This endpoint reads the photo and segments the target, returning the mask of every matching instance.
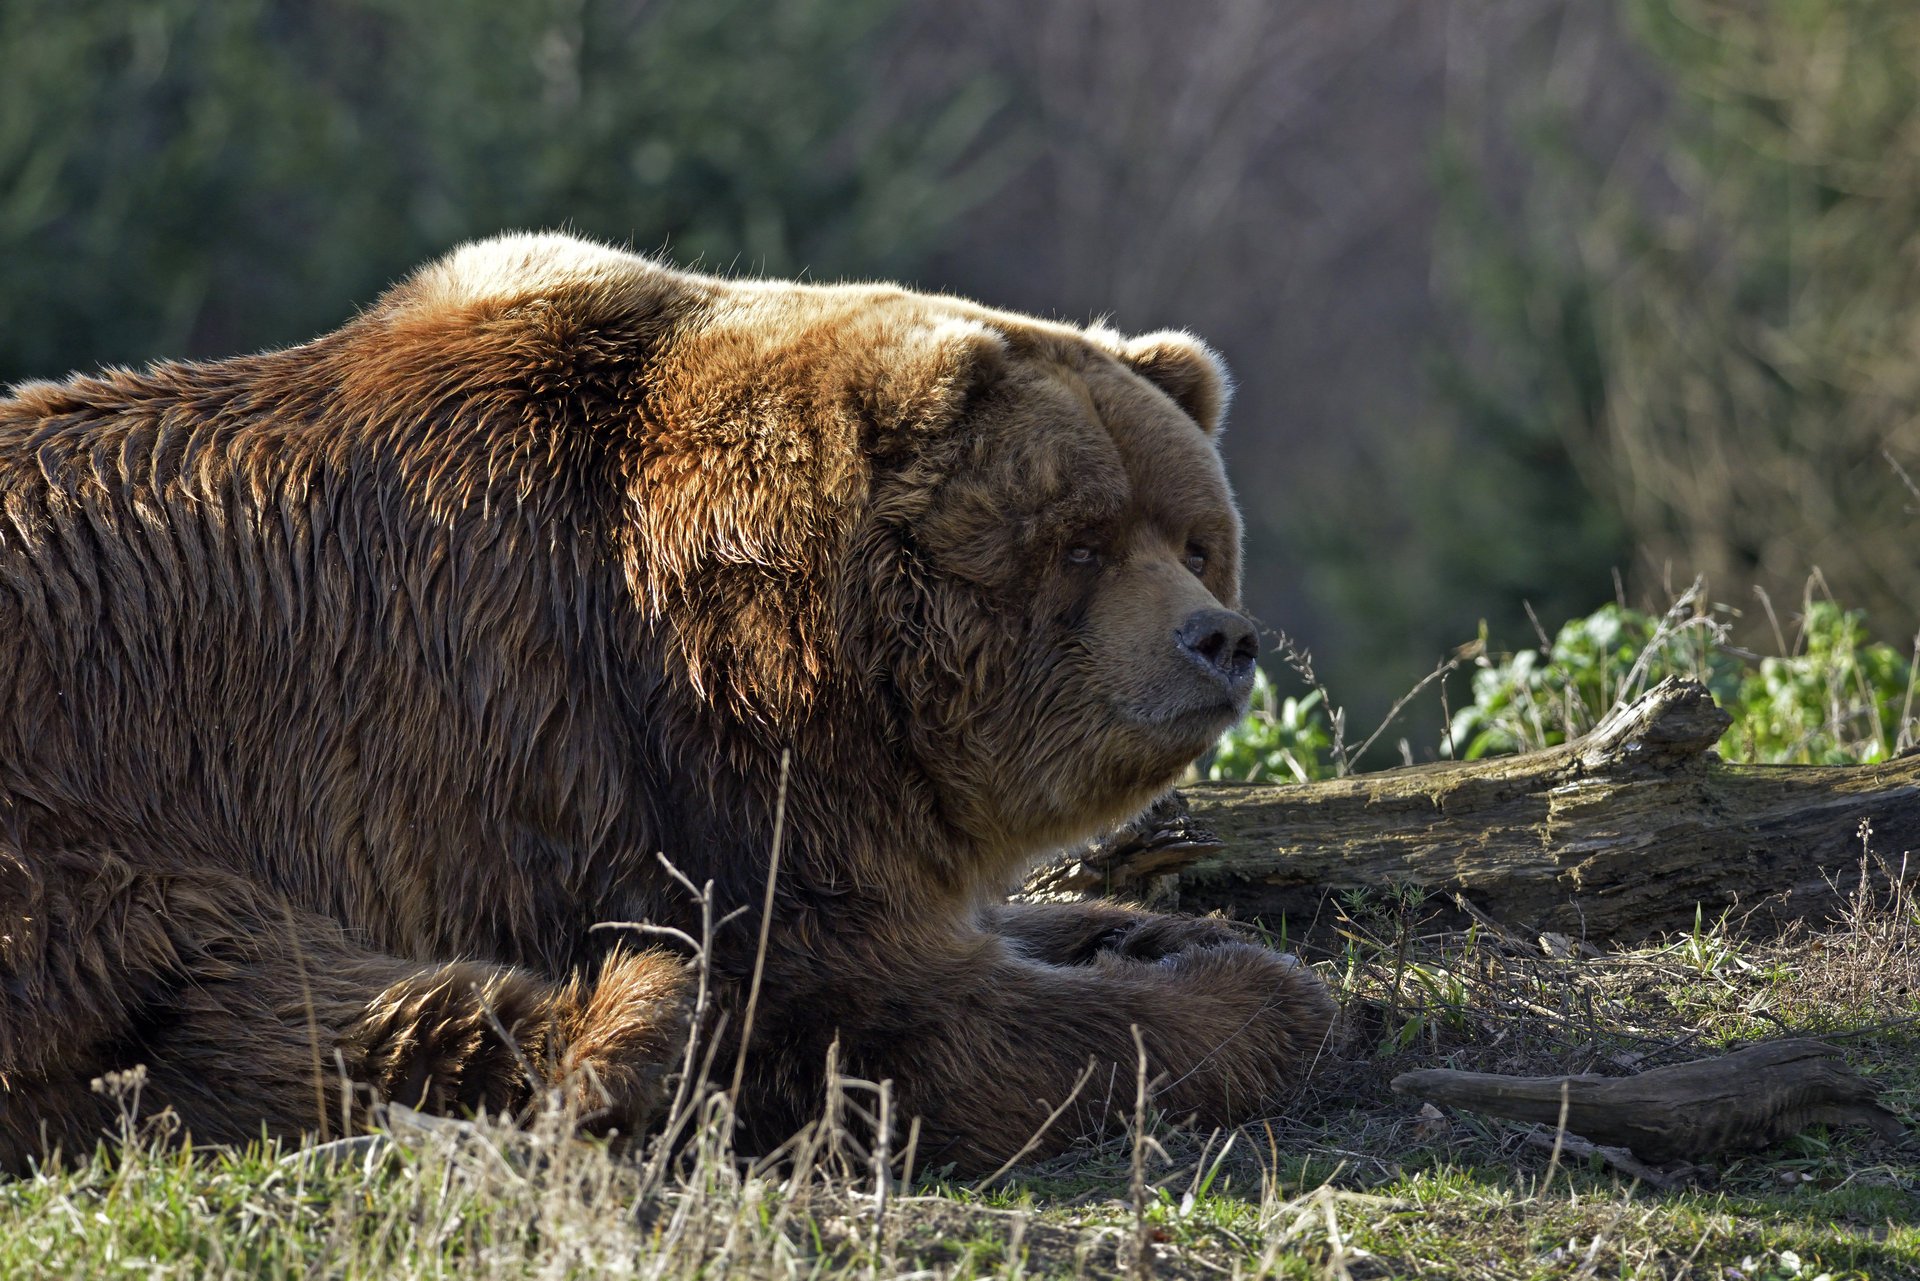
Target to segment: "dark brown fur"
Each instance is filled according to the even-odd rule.
[[[1017,1152],[1092,1062],[1095,1078],[1037,1152],[1130,1105],[1136,1024],[1166,1111],[1229,1123],[1273,1106],[1316,1054],[1332,1005],[1292,962],[1210,923],[1093,907],[1011,907],[1002,892],[1035,853],[1137,811],[1216,735],[1235,708],[1196,684],[1168,637],[1190,610],[1236,603],[1239,528],[1212,441],[1225,389],[1210,353],[1180,335],[1124,340],[891,289],[721,282],[552,236],[474,246],[422,272],[344,329],[289,352],[20,386],[0,413],[0,1164],[17,1170],[49,1144],[88,1145],[110,1117],[91,1079],[143,1062],[148,1106],[169,1105],[202,1141],[337,1127],[341,1071],[370,1097],[438,1109],[523,1110],[549,1082],[572,1090],[598,1127],[632,1132],[656,1115],[685,1040],[685,959],[597,922],[639,920],[696,931],[698,911],[655,852],[748,913],[715,940],[714,973],[733,1029],[751,971],[783,750],[793,753],[781,877],[743,1104],[750,1137],[770,1142],[817,1111],[829,1041],[850,1075],[893,1079],[931,1157],[979,1169]]]

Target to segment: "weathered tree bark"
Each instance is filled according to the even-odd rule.
[[[1710,751],[1730,721],[1700,684],[1671,678],[1576,742],[1538,753],[1474,762],[1446,762],[1309,784],[1196,784],[1184,790],[1184,808],[1160,807],[1123,832],[1050,861],[1029,880],[1025,891],[1036,898],[1104,894],[1138,898],[1164,897],[1173,888],[1184,910],[1223,910],[1302,932],[1340,892],[1417,886],[1528,936],[1548,930],[1591,941],[1634,938],[1693,925],[1697,906],[1712,921],[1724,908],[1757,909],[1756,922],[1828,913],[1859,882],[1863,824],[1871,824],[1871,850],[1897,869],[1906,850],[1920,848],[1920,754],[1875,765],[1824,767],[1734,765]]]
[[[1695,1160],[1726,1150],[1763,1147],[1815,1123],[1868,1125],[1888,1141],[1903,1141],[1907,1133],[1897,1117],[1879,1104],[1874,1085],[1853,1073],[1835,1047],[1805,1038],[1763,1043],[1718,1058],[1684,1063],[1623,1078],[1580,1076],[1529,1078],[1435,1069],[1405,1072],[1391,1082],[1394,1092],[1509,1118],[1557,1126],[1599,1144],[1620,1146],[1651,1162]]]

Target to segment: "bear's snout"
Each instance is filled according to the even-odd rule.
[[[1192,612],[1175,631],[1174,638],[1177,649],[1211,679],[1238,705],[1250,695],[1258,647],[1255,625],[1241,614],[1222,608],[1206,608]]]

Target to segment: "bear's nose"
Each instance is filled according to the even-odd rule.
[[[1252,622],[1236,612],[1218,608],[1199,610],[1188,616],[1176,630],[1175,639],[1180,650],[1219,682],[1237,699],[1245,695],[1251,688],[1258,643],[1256,630]]]

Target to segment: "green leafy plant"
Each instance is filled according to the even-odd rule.
[[[1737,686],[1737,661],[1723,648],[1711,615],[1659,617],[1610,603],[1588,615],[1566,622],[1549,645],[1498,657],[1487,655],[1487,638],[1483,629],[1472,685],[1473,701],[1453,714],[1442,751],[1467,760],[1556,745],[1591,728],[1614,704],[1637,695],[1667,674],[1685,674],[1706,683],[1723,702]]]
[[[1876,763],[1910,747],[1915,740],[1915,666],[1902,652],[1869,638],[1865,613],[1820,600],[1808,602],[1793,641],[1781,636],[1782,655],[1762,657],[1731,644],[1720,616],[1691,591],[1663,617],[1611,603],[1568,622],[1543,646],[1505,654],[1490,653],[1484,628],[1474,647],[1472,701],[1454,711],[1439,749],[1442,755],[1469,760],[1555,746],[1592,729],[1614,706],[1635,698],[1671,674],[1700,680],[1733,720],[1717,748],[1728,761],[1774,764]],[[1323,690],[1282,697],[1264,674],[1258,674],[1249,714],[1221,737],[1203,772],[1210,780],[1311,781],[1341,774]]]
[[[1302,696],[1280,697],[1264,672],[1257,671],[1248,714],[1222,736],[1205,771],[1209,779],[1304,781],[1332,777],[1337,773],[1332,753],[1332,737],[1321,691],[1317,689]]]
[[[1678,938],[1664,950],[1670,955],[1675,956],[1704,977],[1710,977],[1729,967],[1750,968],[1749,963],[1740,957],[1738,943],[1730,924],[1731,910],[1725,911],[1711,926],[1705,922],[1703,910],[1696,904],[1695,923],[1689,933]]]
[[[1731,701],[1722,704],[1736,717],[1720,747],[1730,759],[1777,763],[1832,764],[1882,761],[1912,744],[1914,671],[1908,659],[1886,644],[1868,641],[1864,613],[1817,601],[1808,611],[1800,653],[1766,658],[1744,675]]]
[[[1477,660],[1472,703],[1454,713],[1442,751],[1468,759],[1551,746],[1590,729],[1616,703],[1636,696],[1668,674],[1700,679],[1734,719],[1718,747],[1729,760],[1759,763],[1833,764],[1884,760],[1911,742],[1913,666],[1899,651],[1867,638],[1865,615],[1826,600],[1808,604],[1796,641],[1785,654],[1761,658],[1727,644],[1724,631],[1707,612],[1661,618],[1613,604],[1565,624],[1548,647]]]

